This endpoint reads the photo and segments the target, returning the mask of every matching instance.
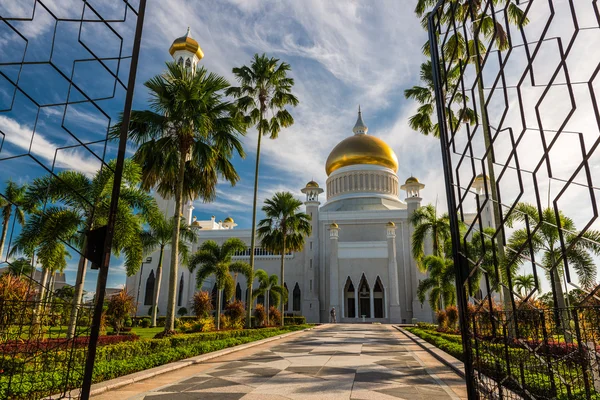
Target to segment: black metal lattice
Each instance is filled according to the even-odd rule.
[[[452,237],[467,387],[470,399],[506,398],[547,399],[600,399],[600,291],[596,271],[600,258],[600,228],[596,198],[600,185],[600,114],[597,91],[600,80],[600,14],[597,0],[484,0],[478,1],[440,0],[428,15],[428,29]],[[531,273],[534,284],[524,290],[515,279],[519,273]],[[464,113],[465,109],[473,110],[474,119]],[[473,246],[473,237],[479,238],[479,246]]]
[[[0,193],[4,193],[5,182],[10,179],[22,185],[42,176],[57,180],[61,171],[76,170],[91,178],[99,169],[114,173],[113,198],[106,214],[108,228],[105,241],[110,246],[116,203],[115,188],[120,188],[124,141],[123,135],[117,151],[115,141],[109,141],[108,132],[121,112],[126,122],[131,105],[145,0],[84,1],[72,0],[59,2],[42,0],[4,1],[0,5],[0,129]],[[100,317],[90,302],[79,305],[76,313],[72,313],[71,301],[60,297],[56,280],[65,275],[49,273],[50,279],[41,279],[43,269],[48,268],[36,256],[36,249],[26,253],[14,251],[14,241],[23,227],[15,216],[26,206],[9,202],[12,216],[2,221],[7,233],[0,263],[0,273],[14,275],[15,283],[23,286],[20,292],[9,290],[0,292],[0,398],[78,398],[83,385],[83,398],[89,394]],[[28,215],[44,215],[45,211],[54,206],[70,206],[58,199],[47,196],[37,201],[37,209],[27,209]],[[103,299],[109,258],[105,248],[95,296],[101,304]],[[73,259],[82,258],[85,250],[73,237],[60,237]],[[69,186],[68,191],[86,205],[86,212],[94,215],[96,208],[82,188]],[[77,329],[71,338],[59,327],[68,324],[70,318],[76,318]],[[14,272],[18,262],[28,264],[36,271],[23,274]],[[89,227],[80,228],[79,235],[85,235]],[[13,281],[4,281],[3,291]],[[114,157],[122,162],[109,163]],[[18,292],[23,298],[14,298]]]

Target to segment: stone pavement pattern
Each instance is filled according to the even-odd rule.
[[[242,356],[236,360],[219,364],[196,375],[133,397],[135,399],[159,400],[168,399],[178,400],[207,399],[231,400],[276,399],[386,399],[433,400],[460,399],[457,395],[434,374],[430,374],[421,361],[392,327],[383,325],[340,325],[315,330],[284,343],[280,343],[250,355]]]

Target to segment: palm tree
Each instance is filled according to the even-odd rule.
[[[165,327],[165,335],[174,330],[180,234],[180,217],[184,200],[193,200],[200,197],[206,202],[215,199],[217,179],[221,176],[233,185],[240,179],[230,160],[234,154],[245,157],[239,135],[245,133],[246,125],[233,104],[224,100],[224,91],[230,84],[221,76],[208,72],[203,67],[196,70],[168,62],[166,72],[148,80],[145,84],[151,94],[150,110],[132,111],[128,138],[139,146],[134,158],[142,167],[142,187],[148,190],[154,188],[164,197],[174,197],[173,226],[171,245],[168,303]],[[115,136],[119,133],[120,123],[112,130]]]
[[[280,282],[285,282],[284,277],[284,266],[285,254],[290,251],[301,251],[304,246],[305,241],[305,237],[311,234],[310,216],[298,210],[302,206],[302,202],[298,200],[289,192],[278,192],[270,199],[265,200],[265,205],[262,209],[267,217],[259,222],[257,233],[263,247],[269,251],[280,255],[281,259],[280,276]],[[281,314],[284,315],[284,306],[285,302],[281,302]],[[281,326],[284,326],[283,317],[281,321]]]
[[[35,212],[31,215],[16,239],[10,255],[21,254],[31,257],[35,254],[42,267],[42,276],[40,284],[39,301],[37,312],[38,316],[45,301],[49,277],[58,271],[62,272],[66,267],[66,259],[71,257],[64,243],[69,243],[76,235],[81,223],[80,215],[75,211],[58,207],[48,207],[44,210]]]
[[[23,275],[27,276],[31,276],[34,270],[31,259],[28,259],[24,257],[16,259],[9,263],[7,271],[5,273],[15,276],[19,277]]]
[[[0,194],[0,207],[2,210],[3,223],[2,232],[0,239],[0,261],[2,257],[10,220],[12,214],[13,206],[17,207],[15,216],[18,223],[22,225],[24,224],[25,218],[24,212],[22,208],[24,205],[24,197],[27,186],[25,185],[20,186],[11,180],[9,179],[6,184],[4,194]]]
[[[451,259],[433,255],[428,255],[423,258],[423,265],[428,273],[428,277],[420,282],[417,289],[418,300],[423,304],[429,292],[428,300],[430,305],[433,310],[443,309],[449,305],[454,305],[456,301],[456,289],[454,285],[455,279],[455,272],[453,262]]]
[[[252,282],[252,271],[246,263],[240,262],[232,262],[233,255],[246,249],[245,243],[237,238],[228,238],[221,247],[215,242],[211,240],[205,241],[200,247],[197,252],[190,257],[189,264],[189,269],[192,273],[198,268],[196,275],[196,283],[198,288],[201,289],[204,282],[208,276],[214,275],[217,289],[217,302],[216,323],[217,329],[220,329],[220,319],[223,291],[225,295],[225,299],[230,299],[235,293],[234,281],[231,272],[246,274],[247,282]]]
[[[273,298],[275,307],[279,306],[279,304],[285,304],[288,297],[288,291],[283,285],[279,285],[278,278],[275,274],[269,276],[267,272],[261,269],[260,269],[255,272],[255,276],[259,282],[259,287],[252,292],[252,297],[255,298],[260,295],[264,295],[266,304],[265,306],[267,317],[267,324],[269,320],[269,316],[270,298]],[[284,315],[282,312],[281,317],[283,321]]]
[[[566,216],[560,211],[556,212],[551,206],[539,211],[535,205],[526,203],[518,203],[512,212],[505,217],[508,226],[512,228],[516,222],[524,223],[528,222],[529,228],[524,226],[515,230],[509,239],[507,248],[511,250],[512,256],[509,262],[516,266],[522,265],[538,254],[537,261],[547,273],[555,299],[555,305],[561,309],[567,308],[561,278],[563,271],[563,265],[566,263],[575,270],[581,286],[585,289],[593,288],[596,277],[596,268],[592,255],[600,256],[600,231],[588,230],[582,233],[578,232],[572,219]],[[564,252],[561,244],[561,232],[564,240]],[[564,320],[568,322],[568,317]]]
[[[261,140],[263,135],[269,135],[271,139],[276,139],[282,129],[291,126],[295,120],[285,107],[290,105],[295,107],[298,103],[298,99],[292,94],[292,88],[294,84],[294,80],[286,75],[291,69],[290,65],[275,58],[268,58],[265,54],[261,55],[255,54],[250,67],[243,66],[232,70],[241,86],[228,88],[227,94],[235,97],[239,108],[246,116],[247,121],[256,126],[258,133],[256,161],[255,167],[251,242],[250,249],[250,266],[254,270],[254,254],[256,242],[256,217],[260,156]],[[248,298],[247,305],[247,314],[246,325],[250,328],[251,310],[251,302]],[[270,113],[271,117],[266,116]]]
[[[435,106],[435,89],[433,81],[432,65],[430,60],[420,65],[420,78],[422,85],[417,85],[405,90],[404,94],[406,99],[412,99],[420,104],[416,114],[409,118],[409,126],[414,130],[426,135],[433,134],[434,137],[439,138],[439,128],[438,123],[433,121]],[[446,111],[449,124],[455,129],[462,123],[476,124],[476,113],[470,108],[463,105],[470,100],[458,90],[456,90],[461,72],[460,65],[456,65],[446,73],[447,86],[445,94],[444,104],[447,104]],[[459,106],[459,110],[455,113],[450,106],[453,104]]]
[[[87,246],[86,233],[107,223],[115,163],[114,159],[91,178],[78,171],[62,171],[56,175],[49,175],[34,179],[25,196],[29,208],[45,204],[46,200],[59,204],[39,214],[48,218],[60,218],[67,213],[77,217],[77,230],[69,235],[55,236],[54,240],[70,242],[82,255]],[[141,264],[143,248],[141,241],[142,226],[160,214],[155,201],[149,194],[138,188],[141,177],[141,168],[129,159],[124,164],[122,185],[112,246],[113,254],[119,256],[122,251],[125,255],[125,264],[128,276],[136,273]],[[79,260],[68,337],[74,336],[78,310],[81,303],[88,261],[81,255]]]
[[[536,287],[536,282],[535,278],[533,274],[528,274],[524,275],[519,275],[514,277],[513,282],[515,289],[521,297],[527,296],[532,289]]]
[[[412,254],[416,261],[418,266],[424,271],[426,270],[422,261],[424,254],[424,244],[428,236],[432,241],[432,255],[438,257],[444,258],[444,245],[450,237],[449,217],[446,213],[441,216],[437,216],[437,208],[430,204],[425,206],[417,208],[410,217],[410,221],[414,228],[412,236]]]
[[[152,321],[151,326],[155,327],[156,323],[161,282],[162,278],[163,256],[165,248],[171,244],[174,221],[172,218],[167,219],[162,215],[149,223],[149,228],[142,233],[141,237],[144,248],[144,253],[149,254],[159,249],[158,265],[156,272],[156,278],[151,309],[152,311]],[[197,232],[183,221],[180,224],[180,238],[184,240],[184,243],[180,243],[179,250],[179,254],[181,258],[182,264],[187,265],[189,257],[189,246],[185,242],[194,243],[197,241]]]

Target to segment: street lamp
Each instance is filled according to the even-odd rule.
[[[141,263],[141,267],[140,274],[137,291],[136,304],[136,311],[135,316],[137,319],[137,314],[139,306],[139,299],[141,284],[141,282],[143,274],[143,268],[144,264],[148,264],[152,262],[152,257],[147,257],[146,260]]]

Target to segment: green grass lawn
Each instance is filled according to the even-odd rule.
[[[132,327],[132,332],[139,336],[141,338],[151,339],[158,333],[163,331],[164,327],[145,328],[141,327]]]

